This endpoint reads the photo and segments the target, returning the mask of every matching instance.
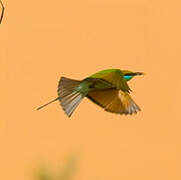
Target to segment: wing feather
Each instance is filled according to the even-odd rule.
[[[139,107],[130,96],[129,94],[120,90],[112,89],[107,89],[109,90],[99,91],[95,91],[88,93],[87,97],[95,103],[100,106],[106,111],[119,114],[134,114],[141,110],[140,109]]]

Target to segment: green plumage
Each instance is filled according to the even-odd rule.
[[[141,75],[144,73],[137,72],[133,72],[125,70],[113,69],[109,69],[100,71],[80,81],[62,77],[59,82],[58,89],[58,97],[54,100],[38,108],[39,109],[49,104],[54,101],[59,100],[62,107],[66,114],[70,117],[71,115],[84,97],[88,97],[92,101],[103,108],[107,111],[116,113],[121,114],[131,114],[135,113],[140,110],[140,109],[132,99],[129,95],[130,89],[127,83],[128,80],[137,75]]]
[[[107,70],[100,71],[90,76],[90,78],[95,78],[102,79],[108,82],[112,85],[112,88],[114,88],[122,90],[129,93],[130,89],[125,79],[124,78],[124,71],[122,71],[118,69],[109,69]]]

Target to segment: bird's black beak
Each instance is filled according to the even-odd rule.
[[[141,72],[136,72],[132,74],[135,76],[136,76],[139,75],[137,76],[141,75],[145,75],[145,73]]]

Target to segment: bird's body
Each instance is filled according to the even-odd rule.
[[[70,117],[73,112],[79,104],[84,97],[90,98],[90,100],[103,108],[107,111],[120,114],[130,114],[137,113],[140,109],[136,103],[132,99],[129,94],[130,90],[131,91],[127,83],[133,76],[137,75],[141,75],[143,73],[137,72],[136,73],[129,71],[122,71],[118,69],[109,69],[100,71],[80,81],[62,77],[61,78],[58,85],[58,97],[54,100],[49,103],[54,101],[59,100],[62,107],[66,114]],[[49,104],[41,106],[39,109]]]

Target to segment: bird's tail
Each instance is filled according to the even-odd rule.
[[[80,85],[81,81],[70,79],[65,77],[61,77],[60,82],[59,80],[58,90],[57,90],[60,103],[60,104],[68,117],[70,117],[76,108],[80,103],[83,98],[88,94],[84,93],[81,93],[78,89],[77,87]]]
[[[60,98],[57,97],[56,99],[52,100],[49,102],[37,108],[37,110],[39,110],[44,107],[58,100]]]
[[[42,106],[37,109],[38,110],[55,101],[58,100],[60,101],[60,104],[68,117],[70,117],[76,108],[80,103],[81,101],[87,94],[83,93],[80,92],[77,87],[80,85],[81,81],[70,79],[65,77],[61,77],[61,78],[58,85],[58,91],[57,89],[58,96],[57,98]]]

